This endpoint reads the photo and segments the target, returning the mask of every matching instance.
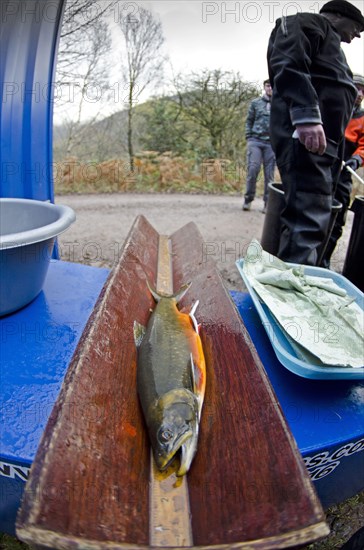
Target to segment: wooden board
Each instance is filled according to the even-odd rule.
[[[55,548],[141,548],[149,546],[149,487],[150,461],[149,444],[136,392],[136,353],[133,337],[133,322],[146,323],[154,303],[147,288],[146,280],[156,285],[159,235],[143,217],[138,217],[127,240],[122,258],[110,276],[75,353],[34,462],[17,523],[17,536],[29,543]],[[199,448],[188,477],[193,542],[195,546],[223,548],[283,548],[308,542],[328,534],[322,510],[291,434],[251,341],[212,263],[204,260],[202,237],[194,224],[189,224],[171,236],[174,291],[187,281],[193,282],[181,305],[189,307],[197,298],[201,301],[197,312],[207,363],[207,389],[201,424]]]
[[[200,304],[196,316],[201,326],[201,336],[208,367],[206,396],[202,418],[199,448],[204,451],[197,454],[189,476],[189,485],[194,541],[195,545],[232,544],[244,541],[256,541],[253,548],[279,548],[301,544],[311,536],[327,533],[321,508],[293,437],[286,423],[276,397],[249,336],[222,283],[216,268],[206,261],[202,237],[198,241],[194,224],[190,224],[172,236],[172,252],[174,259],[174,288],[189,280],[194,281],[190,290],[181,303],[182,308],[199,298]]]

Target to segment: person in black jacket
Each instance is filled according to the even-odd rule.
[[[270,80],[273,86],[273,93],[270,122],[271,140],[280,174],[285,195],[285,206],[281,214],[282,230],[279,246],[278,257],[286,261],[316,266],[318,258],[317,250],[325,238],[328,231],[334,187],[340,173],[343,153],[343,136],[351,115],[357,94],[352,74],[340,45],[341,41],[349,43],[364,30],[364,17],[358,8],[344,0],[332,0],[322,7],[319,14],[302,13],[278,19],[269,41],[267,58]]]
[[[266,206],[268,195],[268,184],[274,181],[275,161],[274,153],[270,144],[270,124],[269,124],[272,89],[268,79],[263,82],[264,92],[262,96],[251,101],[246,120],[245,132],[247,143],[247,170],[246,191],[244,197],[243,211],[251,210],[250,209],[256,193],[256,183],[262,164],[264,173],[264,195],[263,193],[264,206],[262,212],[266,213]]]

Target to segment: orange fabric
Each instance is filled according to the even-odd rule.
[[[364,164],[364,114],[356,118],[352,118],[349,123],[345,131],[345,138],[349,141],[357,145],[357,147],[353,154],[354,155],[359,155],[362,160],[362,164]]]

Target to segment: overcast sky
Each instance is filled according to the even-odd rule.
[[[127,13],[136,14],[140,5],[149,8],[161,21],[165,40],[164,48],[169,58],[165,77],[166,91],[173,73],[199,71],[206,68],[238,71],[243,80],[261,84],[264,79],[268,76],[266,58],[268,40],[276,19],[284,15],[291,15],[300,11],[317,13],[325,2],[310,0],[288,1],[271,0],[253,1],[248,0],[234,1],[164,0],[145,0],[141,1],[120,1],[114,8],[109,20],[113,31],[113,47],[109,57],[113,60],[115,74],[110,78],[113,91],[120,80],[120,62],[122,45],[117,21]],[[364,74],[364,41],[362,32],[361,39],[356,38],[351,44],[342,45],[352,71]],[[126,105],[99,105],[91,102],[84,107],[84,117],[93,116],[94,109],[99,109],[101,117],[124,107]],[[356,5],[364,14],[364,0],[351,0]],[[61,122],[61,113],[55,108],[55,122]],[[77,109],[76,105],[69,105],[67,109],[69,113]],[[144,100],[154,91],[150,90],[139,99]]]
[[[245,81],[263,81],[267,76],[266,52],[269,36],[277,18],[302,11],[317,13],[325,2],[309,0],[293,1],[282,1],[274,0],[252,1],[248,0],[223,2],[190,0],[151,0],[142,3],[159,16],[161,20],[166,40],[166,49],[170,57],[171,63],[176,72],[207,67],[211,69],[220,68],[227,70],[232,69],[240,72]],[[343,48],[353,72],[364,72],[364,46],[363,34],[361,39],[356,39],[349,45],[343,43]],[[364,13],[364,0],[351,1]],[[131,5],[139,3],[133,1]]]

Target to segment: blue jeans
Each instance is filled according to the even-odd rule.
[[[247,145],[247,169],[246,192],[244,196],[246,204],[254,200],[256,192],[256,183],[262,165],[263,165],[264,175],[264,194],[263,198],[265,203],[267,202],[268,194],[268,184],[274,181],[275,159],[273,150],[269,142],[249,137]]]

